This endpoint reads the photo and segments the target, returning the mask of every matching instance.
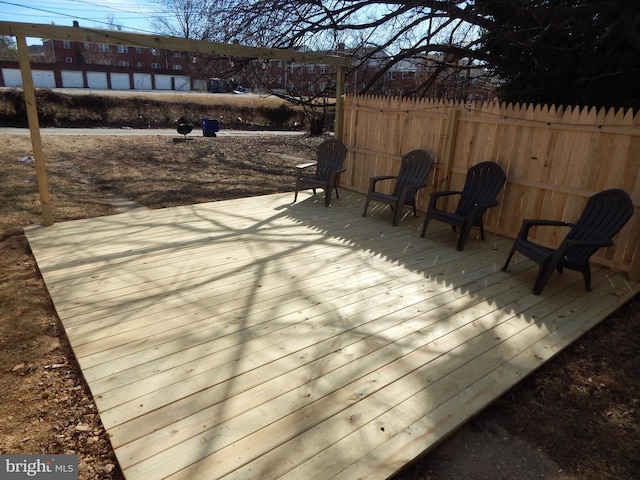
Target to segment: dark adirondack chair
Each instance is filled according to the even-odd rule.
[[[540,268],[539,273],[533,287],[533,294],[539,296],[555,269],[562,273],[564,268],[582,272],[587,291],[591,291],[591,275],[589,259],[600,248],[613,245],[612,238],[626,223],[633,214],[634,208],[631,199],[624,191],[617,189],[610,189],[598,193],[589,198],[584,210],[576,223],[570,223],[561,221],[524,219],[517,237],[502,269],[506,271],[514,253],[517,251],[536,262]],[[534,226],[570,227],[570,230],[557,249],[547,248],[536,244],[527,239],[530,229]]]
[[[412,207],[414,216],[417,216],[415,200],[415,195],[418,190],[427,186],[425,180],[433,165],[433,161],[430,155],[424,150],[414,150],[402,156],[401,166],[398,175],[394,176],[381,176],[371,177],[367,195],[362,216],[366,216],[367,209],[370,201],[372,200],[390,205],[394,213],[392,221],[392,225],[396,226],[400,218],[403,206],[406,205]],[[392,194],[386,194],[375,190],[379,181],[396,180]]]
[[[496,198],[506,180],[506,175],[500,166],[493,162],[483,162],[470,167],[462,191],[451,191],[431,192],[430,201],[420,237],[424,237],[429,221],[433,219],[450,224],[454,231],[460,229],[457,245],[457,250],[462,251],[473,226],[480,227],[481,240],[485,241],[483,221],[484,214],[487,209],[498,205]],[[454,213],[438,208],[438,200],[453,195],[460,196]]]
[[[332,190],[335,190],[337,198],[339,198],[337,186],[337,176],[346,170],[343,165],[347,152],[347,148],[340,140],[334,139],[330,139],[323,142],[318,146],[317,153],[317,161],[301,164],[296,166],[297,172],[295,188],[294,204],[297,200],[298,191],[305,189],[312,189],[315,196],[317,187],[325,190],[325,206],[329,206],[331,198]],[[313,166],[316,167],[313,174],[305,174],[306,169]]]

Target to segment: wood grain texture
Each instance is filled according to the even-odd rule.
[[[367,218],[362,218],[363,195],[345,190],[325,209],[322,197],[304,193],[298,203],[292,205],[293,193],[281,194],[73,221],[27,230],[27,237],[127,479],[196,478],[386,478],[432,447],[516,383],[640,291],[640,285],[601,268],[594,273],[593,292],[585,293],[581,276],[572,271],[553,277],[542,296],[531,295],[536,265],[516,255],[510,273],[499,271],[512,241],[490,234],[484,243],[472,235],[463,253],[455,249],[456,233],[434,221],[425,238],[418,237],[422,219],[406,214],[398,227],[389,226],[390,209],[373,205]]]

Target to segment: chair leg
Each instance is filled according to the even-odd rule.
[[[515,242],[514,245],[511,250],[505,262],[505,263],[501,269],[501,271],[507,272],[508,266],[515,252]]]
[[[298,189],[296,188],[294,196],[294,200],[293,203],[296,203],[298,194]]]
[[[532,292],[535,295],[540,295],[549,280],[555,269],[550,261],[544,261],[540,266],[540,270],[538,275],[535,281],[534,286]]]
[[[399,222],[402,211],[402,206],[397,204],[395,209],[393,209],[392,226],[397,226]]]
[[[463,251],[464,247],[469,235],[472,228],[472,226],[471,222],[468,222],[468,224],[463,224],[460,229],[460,233],[458,239],[457,246],[457,250],[459,251]]]
[[[339,195],[338,188],[336,187],[334,187],[336,195],[336,198],[339,199]]]
[[[331,199],[332,191],[332,187],[331,189],[330,187],[325,190],[325,207],[329,207]]]
[[[365,217],[366,215],[369,203],[369,198],[367,197],[365,201],[364,209],[362,215],[362,217]]]
[[[591,276],[590,267],[588,266],[582,271],[586,289],[588,291],[592,291],[590,284],[591,284]]]
[[[426,231],[429,221],[429,216],[427,215],[424,220],[420,236],[421,237],[423,238],[425,235]]]

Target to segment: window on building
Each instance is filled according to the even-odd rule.
[[[151,66],[152,69],[160,69],[160,65],[157,63],[152,63]]]
[[[85,42],[83,43],[83,47],[85,50],[89,50],[90,48],[90,44],[87,42]]]
[[[172,52],[172,57],[177,58],[181,57],[181,53],[179,52],[174,52],[176,51]]]
[[[142,47],[135,47],[135,52],[138,54],[142,53]]]
[[[124,45],[117,45],[117,52],[121,54],[125,54],[128,53],[128,47]]]
[[[151,55],[155,56],[159,56],[159,50],[155,48],[151,48],[150,51]]]
[[[66,40],[63,40],[63,48],[65,49],[69,49],[71,48],[70,41]]]
[[[320,71],[322,74],[326,74],[328,69],[327,70],[327,65],[321,65],[320,67]]]
[[[315,73],[315,65],[311,64],[309,65],[308,66],[308,73],[312,74]]]
[[[172,68],[174,70],[182,70],[182,65],[173,65]]]
[[[142,66],[142,62],[138,61],[136,64],[136,67],[141,68]]]
[[[66,63],[70,64],[73,63],[73,58],[71,57],[66,57],[65,59]]]
[[[314,92],[315,90],[315,84],[313,82],[309,82],[308,85],[308,92]]]
[[[98,46],[98,50],[101,52],[109,52],[109,45],[105,44],[99,44]]]
[[[321,92],[325,91],[327,88],[327,83],[325,82],[320,82],[319,84],[319,88]]]
[[[276,84],[278,85],[282,85],[283,81],[283,77],[281,75],[277,75],[279,76],[276,76]]]
[[[120,60],[119,62],[119,66],[128,67],[129,65],[129,61],[124,60]]]
[[[391,80],[395,79],[395,71],[388,71],[386,74],[386,78]]]

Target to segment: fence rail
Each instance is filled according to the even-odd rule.
[[[488,212],[486,230],[512,238],[516,237],[523,218],[547,218],[571,221],[577,219],[588,197],[597,192],[609,188],[621,188],[631,195],[636,213],[615,239],[614,247],[599,251],[592,261],[626,273],[633,279],[640,279],[640,114],[625,110],[503,104],[466,104],[423,99],[405,99],[370,96],[345,96],[344,101],[344,140],[350,151],[347,161],[347,171],[341,178],[342,186],[366,193],[369,177],[377,175],[392,175],[398,170],[402,154],[416,148],[423,148],[433,156],[436,163],[430,178],[431,190],[458,189],[463,185],[467,169],[478,162],[489,160],[498,162],[508,174],[507,184],[500,195],[500,206]],[[547,230],[534,232],[536,240],[548,246],[556,246],[563,232]],[[422,191],[418,198],[418,207],[425,210],[429,192]]]

